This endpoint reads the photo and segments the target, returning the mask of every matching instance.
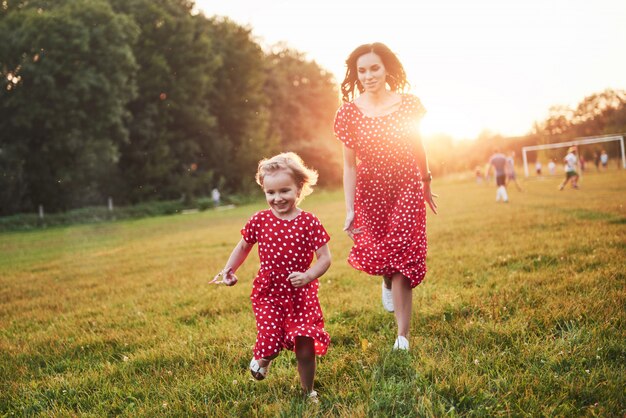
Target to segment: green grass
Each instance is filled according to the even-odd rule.
[[[264,208],[262,202],[230,210],[0,234],[0,416],[340,416],[623,416],[626,412],[626,221],[626,171],[586,175],[579,190],[556,191],[560,177],[523,182],[523,194],[510,189],[511,204],[495,204],[495,187],[475,185],[471,180],[435,180],[433,188],[439,195],[440,215],[428,217],[429,251],[427,279],[415,291],[410,353],[390,352],[395,336],[393,316],[383,311],[380,302],[380,280],[352,270],[345,261],[351,243],[341,230],[344,216],[343,197],[340,191],[316,191],[302,206],[318,215],[330,233],[334,263],[321,281],[320,298],[332,342],[327,355],[319,359],[316,383],[322,402],[316,407],[300,399],[294,354],[286,351],[273,364],[268,380],[253,382],[247,369],[255,336],[254,320],[248,298],[258,261],[254,252],[238,273],[241,282],[233,288],[210,286],[206,282],[221,269],[239,236],[239,229],[254,211]]]

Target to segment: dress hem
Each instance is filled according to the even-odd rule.
[[[412,275],[406,272],[406,270],[400,269],[394,269],[394,273],[396,272],[400,273],[410,281],[411,287],[412,289],[416,287],[423,282],[427,271],[419,274],[414,281],[413,277],[416,275]],[[355,269],[366,273],[372,276],[377,276],[382,277],[388,274],[382,272],[378,270],[374,272],[364,267],[362,267],[348,257],[348,263]]]

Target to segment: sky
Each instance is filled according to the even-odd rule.
[[[519,136],[530,132],[534,122],[545,120],[552,105],[575,106],[587,96],[609,88],[626,90],[626,0],[389,0],[379,1],[359,0],[272,1],[262,0],[196,0],[196,8],[208,16],[226,16],[238,23],[250,27],[255,40],[266,48],[282,41],[334,74],[338,84],[345,74],[345,60],[352,50],[363,43],[384,42],[395,52],[403,63],[412,87],[411,92],[419,97],[428,111],[422,122],[422,132],[427,135],[442,133],[458,139],[473,139],[485,130],[507,136]]]

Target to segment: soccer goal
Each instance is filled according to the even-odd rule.
[[[565,142],[530,146],[526,146],[522,148],[525,177],[529,177],[529,172],[528,168],[527,155],[527,151],[536,151],[540,150],[560,148],[606,142],[616,141],[620,141],[621,151],[622,167],[626,169],[626,158],[624,144],[624,137],[621,135],[609,135],[605,136],[584,137]]]

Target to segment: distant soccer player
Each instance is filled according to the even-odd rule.
[[[507,161],[507,157],[497,149],[495,149],[493,154],[490,158],[487,167],[486,172],[486,176],[488,177],[491,169],[493,166],[495,173],[496,183],[497,189],[496,198],[496,202],[502,201],[506,203],[509,201],[506,186],[506,173],[505,168]]]
[[[608,161],[609,159],[608,155],[604,149],[603,149],[600,156],[600,160],[602,167],[603,170],[606,170],[608,165]]]
[[[515,152],[511,151],[508,158],[506,159],[507,163],[506,164],[505,169],[507,180],[507,185],[512,181],[515,185],[518,191],[522,191],[522,189],[518,182],[516,178],[515,165],[514,159],[515,157]]]
[[[549,173],[550,175],[554,175],[556,171],[556,164],[554,160],[555,159],[550,159],[549,164],[548,162],[548,167]]]
[[[538,160],[537,159],[535,166],[535,168],[537,176],[541,176],[542,174],[542,163]]]
[[[559,185],[559,190],[563,190],[567,183],[571,180],[571,184],[573,189],[578,189],[578,183],[579,176],[577,170],[578,159],[576,155],[577,154],[577,150],[575,146],[573,146],[568,149],[568,154],[564,157],[565,167],[565,178],[563,182]]]

